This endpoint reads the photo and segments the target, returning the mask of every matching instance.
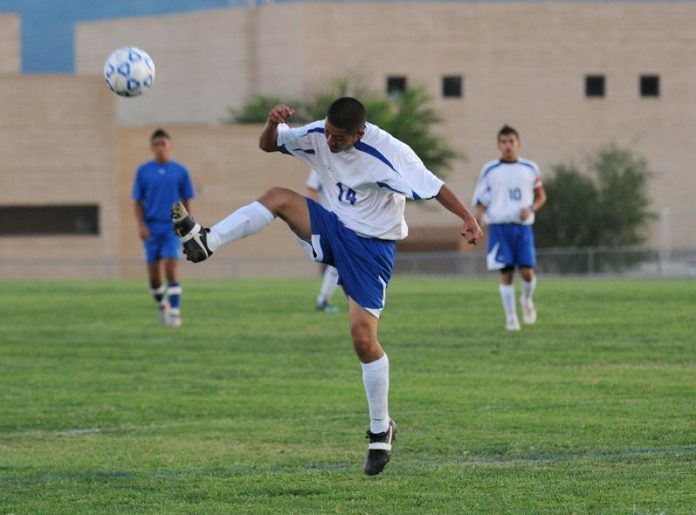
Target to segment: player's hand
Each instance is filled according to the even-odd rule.
[[[146,225],[141,225],[139,228],[139,232],[140,238],[144,241],[148,240],[150,238],[150,234],[149,230]]]
[[[474,217],[465,220],[461,233],[468,243],[473,245],[477,245],[483,238],[483,232],[481,228]]]
[[[295,113],[295,110],[288,106],[284,104],[278,104],[271,109],[268,114],[268,122],[276,124],[284,123],[286,118],[290,116]]]
[[[521,221],[525,221],[526,220],[531,216],[532,212],[533,211],[529,208],[522,208],[519,213],[519,217]]]

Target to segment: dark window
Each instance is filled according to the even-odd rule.
[[[99,207],[95,205],[47,205],[45,206],[0,206],[0,236],[32,236],[55,235],[99,235]]]
[[[660,97],[660,77],[657,75],[641,75],[640,78],[640,93],[641,97]]]
[[[442,82],[442,93],[443,97],[458,98],[463,96],[462,80],[461,76],[444,76]]]
[[[605,77],[602,75],[589,75],[585,77],[585,93],[586,97],[605,97]]]
[[[393,95],[397,95],[404,92],[407,87],[407,80],[405,76],[388,76],[387,79],[386,90],[387,88],[387,95],[391,96]]]

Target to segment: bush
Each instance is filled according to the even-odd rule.
[[[572,163],[552,166],[553,175],[544,181],[548,201],[537,218],[535,226],[536,243],[540,247],[568,247],[636,245],[643,243],[646,237],[645,231],[647,222],[655,217],[649,210],[649,202],[646,189],[651,172],[646,161],[629,150],[612,145],[600,148],[589,160],[586,171],[582,171]]]

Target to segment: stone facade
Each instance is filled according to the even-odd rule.
[[[524,156],[537,161],[547,175],[552,164],[571,161],[582,163],[596,148],[612,142],[632,148],[646,157],[656,173],[649,187],[654,209],[690,207],[696,185],[696,175],[690,173],[692,135],[696,129],[696,35],[691,24],[696,15],[695,3],[553,2],[525,3],[352,3],[275,4],[198,13],[79,24],[77,31],[77,73],[99,73],[104,59],[113,48],[125,42],[142,46],[152,53],[158,67],[157,83],[147,98],[119,102],[117,110],[119,124],[192,122],[215,123],[225,116],[226,107],[238,107],[255,94],[277,95],[283,98],[307,98],[338,77],[352,76],[372,90],[383,91],[388,76],[406,76],[409,85],[424,85],[445,117],[441,132],[469,159],[458,162],[449,177],[450,185],[468,201],[482,163],[496,157],[495,132],[504,122],[514,126],[521,132]],[[414,211],[417,225],[449,226],[452,219],[440,209]],[[644,74],[659,75],[661,92],[658,98],[642,98],[639,93],[639,77]],[[463,77],[463,98],[442,98],[442,78],[448,74]],[[607,94],[602,98],[585,97],[585,76],[604,75]]]
[[[0,74],[16,74],[20,72],[21,67],[20,19],[18,15],[10,14],[0,13]]]
[[[115,108],[114,97],[104,89],[101,77],[0,75],[0,206],[29,206],[98,205],[100,234],[93,236],[5,236],[0,239],[1,275],[15,277],[41,277],[45,269],[51,269],[47,275],[64,277],[88,275],[93,261],[97,275],[104,275],[103,264],[113,261],[118,253],[116,233],[119,222],[119,212],[116,193],[116,152],[114,124]]]

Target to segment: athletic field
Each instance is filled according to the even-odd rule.
[[[366,450],[367,410],[359,367],[349,342],[344,300],[340,299],[341,315],[326,315],[312,311],[319,280],[184,281],[182,329],[160,328],[144,281],[40,283],[0,282],[0,513],[372,513],[695,513],[696,504],[696,281],[540,280],[536,293],[540,322],[517,333],[506,333],[494,275],[488,281],[393,279],[379,337],[391,359],[391,413],[400,427],[391,462],[383,475],[370,478],[361,473]]]

